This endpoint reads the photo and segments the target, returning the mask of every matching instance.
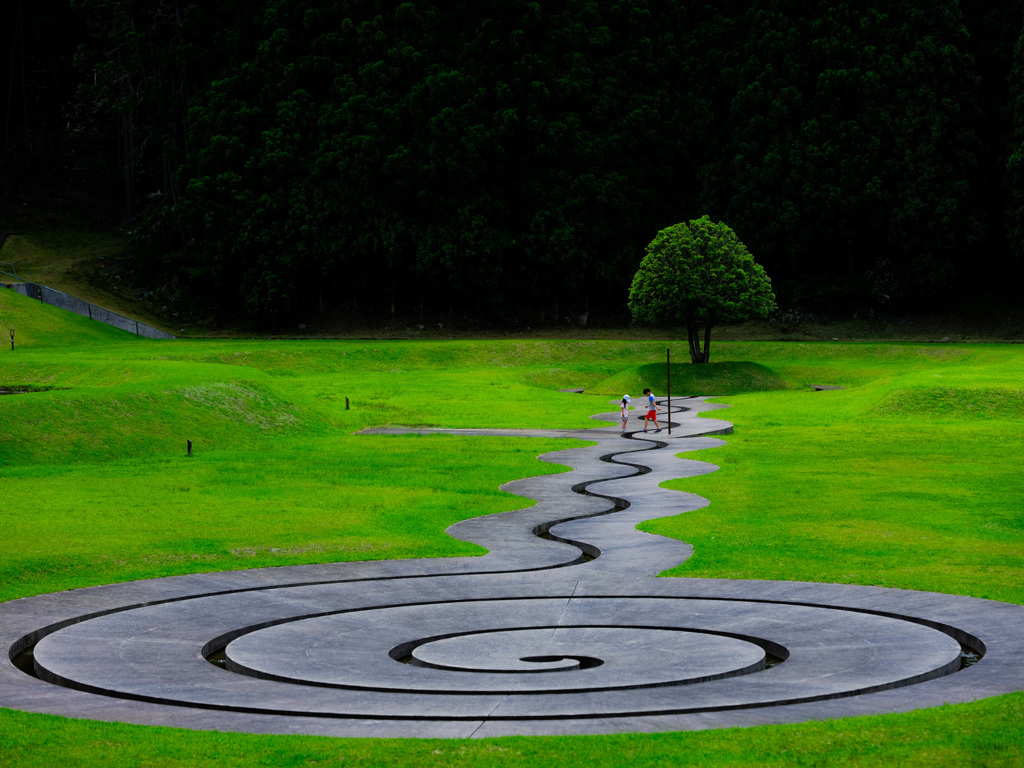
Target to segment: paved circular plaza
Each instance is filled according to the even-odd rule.
[[[576,438],[594,443],[541,457],[573,468],[573,472],[510,482],[504,489],[537,501],[531,508],[466,520],[448,530],[454,537],[483,545],[486,557],[299,566],[174,577],[63,592],[0,604],[0,637],[9,651],[0,670],[0,706],[86,718],[229,731],[366,736],[480,737],[513,734],[645,732],[779,723],[916,709],[1024,689],[1024,607],[958,596],[844,585],[655,577],[693,554],[690,545],[636,531],[639,522],[704,507],[704,498],[657,487],[667,479],[705,474],[715,466],[676,455],[724,444],[711,435],[731,432],[729,422],[697,415],[721,407],[690,397],[674,408],[672,432],[621,434],[617,426],[586,430],[414,430],[472,435],[508,434]],[[618,413],[604,413],[596,419],[618,423]]]

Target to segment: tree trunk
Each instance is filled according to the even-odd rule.
[[[700,348],[699,328],[694,323],[687,323],[689,350],[692,363],[696,363],[703,362],[703,357]]]
[[[134,114],[130,112],[121,116],[122,143],[125,204],[125,222],[128,226],[132,225],[134,218],[135,174],[134,119]]]
[[[11,137],[12,113],[12,103],[15,86],[16,56],[18,49],[18,43],[20,39],[22,22],[21,17],[21,6],[19,2],[16,21],[11,30],[11,54],[6,108],[5,140],[4,145],[5,149],[10,150],[12,146]],[[24,66],[22,66],[22,85],[24,85]],[[27,116],[25,122],[27,123]]]
[[[709,323],[704,326],[704,336],[703,349],[701,348],[700,327],[694,323],[687,324],[691,362],[696,364],[709,362],[710,345],[710,333],[712,325]]]

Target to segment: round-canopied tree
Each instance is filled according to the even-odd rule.
[[[629,294],[629,306],[635,320],[652,323],[683,322],[687,327],[691,360],[695,363],[707,363],[710,356],[710,332],[713,325],[766,315],[776,307],[770,279],[729,226],[723,223],[715,223],[706,217],[675,225],[660,231],[646,249],[646,253],[634,277]],[[701,345],[701,328],[705,337]]]

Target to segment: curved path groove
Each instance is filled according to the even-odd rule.
[[[9,651],[0,669],[0,706],[79,717],[202,729],[351,736],[481,737],[513,734],[643,732],[767,724],[907,710],[1024,689],[1024,607],[964,597],[859,586],[782,582],[654,578],[692,555],[691,545],[635,530],[639,522],[705,507],[705,498],[658,488],[659,482],[716,471],[715,465],[676,456],[722,445],[731,423],[697,415],[724,407],[695,397],[673,412],[673,432],[620,434],[618,426],[584,430],[373,430],[378,434],[419,432],[570,437],[594,443],[540,457],[573,468],[569,473],[516,480],[502,488],[538,502],[530,508],[465,520],[449,528],[451,536],[486,547],[486,556],[282,567],[165,578],[49,594],[0,604],[0,637]],[[603,413],[593,418],[617,423],[618,413]],[[964,650],[978,662],[964,667]]]

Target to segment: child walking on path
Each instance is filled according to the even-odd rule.
[[[627,393],[622,398],[620,409],[622,424],[622,432],[625,433],[627,426],[630,397]]]
[[[648,402],[648,408],[644,423],[644,427],[643,432],[647,432],[648,421],[654,421],[655,432],[660,432],[661,430],[657,420],[657,415],[659,408],[655,402],[655,398],[650,389],[646,387],[642,392],[647,396]]]

